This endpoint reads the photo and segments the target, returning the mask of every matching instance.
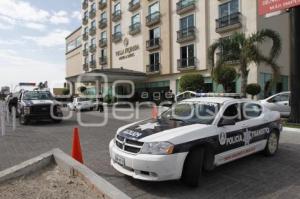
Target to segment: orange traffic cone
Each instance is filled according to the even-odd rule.
[[[155,104],[152,108],[152,119],[157,119],[158,115],[158,110],[156,105]]]
[[[72,153],[72,157],[79,162],[83,164],[83,158],[81,149],[79,133],[79,129],[78,128],[74,128],[73,131],[73,138]]]

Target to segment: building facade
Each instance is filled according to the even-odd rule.
[[[205,91],[210,92],[222,91],[222,86],[214,84],[211,77],[211,68],[207,58],[209,46],[220,38],[227,37],[237,31],[249,35],[265,28],[269,28],[279,32],[282,38],[283,50],[278,60],[280,66],[281,78],[276,91],[284,91],[289,89],[289,80],[288,82],[290,59],[289,34],[289,14],[284,14],[270,18],[259,17],[257,1],[249,0],[83,0],[82,5],[82,26],[66,38],[67,48],[66,59],[66,79],[72,83],[78,75],[93,71],[108,74],[110,83],[118,79],[135,81],[137,91],[159,92],[172,90],[175,94],[179,92],[179,81],[182,75],[189,73],[201,73],[205,78]],[[259,83],[264,91],[272,77],[272,70],[268,66],[252,64],[249,71],[248,83]],[[263,52],[268,53],[272,42],[266,41],[266,45],[262,46]],[[240,92],[240,79],[235,82],[235,91]],[[109,92],[110,88],[102,87],[102,93]],[[91,83],[91,87],[96,86]]]

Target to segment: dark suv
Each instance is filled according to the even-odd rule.
[[[40,121],[51,120],[56,123],[60,123],[62,121],[63,113],[62,115],[61,105],[53,98],[52,94],[48,91],[42,91],[37,90],[33,91],[23,91],[19,93],[18,99],[17,114],[19,118],[20,124],[25,125],[26,125],[31,121]]]

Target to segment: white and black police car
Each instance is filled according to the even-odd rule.
[[[198,184],[200,175],[203,170],[211,170],[218,166],[249,155],[261,151],[268,156],[272,156],[277,152],[280,134],[282,130],[282,127],[279,113],[271,111],[256,101],[245,99],[237,99],[226,97],[203,97],[184,100],[176,104],[171,108],[163,113],[155,119],[151,119],[130,124],[119,128],[114,139],[110,143],[109,147],[111,160],[111,164],[117,171],[137,179],[149,181],[160,181],[180,179],[186,184],[190,186],[197,186]]]

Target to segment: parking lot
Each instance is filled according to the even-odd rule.
[[[108,143],[113,138],[118,127],[129,123],[137,119],[114,119],[109,111],[108,124],[104,127],[80,127],[81,144],[83,149],[85,164],[100,175],[133,198],[224,198],[300,198],[300,134],[286,131],[282,133],[279,153],[275,157],[267,158],[260,154],[253,155],[248,157],[220,167],[211,172],[204,173],[199,188],[193,189],[186,187],[178,181],[164,182],[144,182],[131,179],[116,172],[110,165],[110,160],[108,150]],[[9,131],[5,137],[0,137],[0,170],[4,169],[48,151],[53,148],[59,148],[69,154],[71,153],[72,131],[73,128],[78,126],[77,118],[74,116],[60,124],[44,123],[33,124],[29,126],[21,126],[17,125],[17,130],[14,132]],[[103,121],[103,113],[89,112],[82,113],[82,120],[91,123],[98,123]],[[143,108],[140,112],[141,119],[150,116],[151,110]],[[129,114],[122,112],[124,116]]]

